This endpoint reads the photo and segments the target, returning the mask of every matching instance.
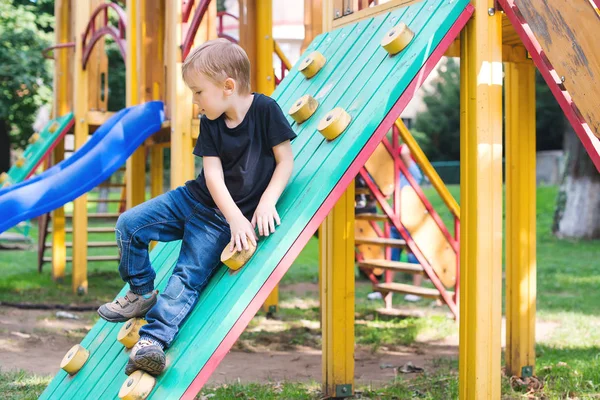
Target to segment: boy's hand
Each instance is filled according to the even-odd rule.
[[[254,227],[258,226],[259,235],[264,236],[269,236],[269,233],[275,233],[275,223],[280,226],[280,218],[278,214],[275,206],[272,202],[266,201],[261,201],[258,205],[255,211],[254,215],[252,219],[252,226]]]
[[[234,247],[239,253],[242,249],[249,250],[249,244],[248,240],[256,247],[257,243],[256,242],[258,238],[255,232],[252,224],[241,214],[237,217],[236,217],[229,222],[231,233],[230,251],[234,251]]]

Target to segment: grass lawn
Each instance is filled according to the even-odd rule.
[[[536,374],[544,381],[544,388],[536,393],[537,399],[600,398],[600,273],[597,260],[600,253],[600,241],[580,241],[558,240],[550,233],[557,187],[539,187],[537,193],[537,296],[538,322],[542,321],[554,327],[549,336],[537,344]],[[71,293],[69,264],[64,283],[58,284],[50,280],[48,263],[42,274],[37,274],[37,251],[0,251],[0,301],[22,302],[96,304],[112,299],[122,286],[114,263],[92,263],[88,265],[89,293],[83,297]],[[286,292],[285,288],[318,281],[318,243],[313,237],[282,280],[281,310],[278,316],[282,329],[274,332],[259,330],[262,314],[255,318],[240,339],[241,344],[279,343],[286,346],[300,345],[320,348],[318,292],[303,294]],[[388,320],[378,318],[375,310],[382,302],[366,300],[371,287],[359,278],[356,290],[356,343],[373,351],[393,350],[399,346],[425,345],[429,342],[458,334],[458,325],[447,318],[445,308],[431,310],[429,300],[407,305],[399,295],[393,299],[396,304],[424,311],[426,317]],[[400,378],[384,387],[356,387],[361,398],[392,398],[449,399],[458,397],[457,360],[445,358],[437,361],[434,368],[409,381]],[[278,383],[234,384],[205,388],[199,398],[212,399],[252,398],[257,399],[320,399],[320,383]],[[33,376],[25,373],[0,373],[0,391],[2,398],[13,399],[37,398],[50,378]],[[453,225],[450,214],[432,189],[426,189],[426,193],[452,233]],[[503,378],[503,399],[526,398],[527,388],[511,386],[508,378]],[[458,200],[458,186],[449,189]],[[35,226],[31,234],[36,237]],[[110,240],[104,235],[101,240]]]

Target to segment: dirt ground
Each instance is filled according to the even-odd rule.
[[[2,371],[21,369],[40,375],[53,375],[58,371],[60,361],[69,348],[80,341],[91,328],[95,312],[69,312],[79,319],[58,318],[56,311],[23,310],[5,307],[0,307],[0,367]],[[216,384],[234,381],[248,382],[301,381],[321,381],[321,350],[308,347],[298,347],[291,351],[281,351],[267,346],[253,347],[238,343],[235,349],[228,354],[212,376],[209,383]],[[458,335],[452,335],[441,341],[422,343],[392,351],[381,349],[373,354],[368,347],[357,349],[355,355],[355,375],[357,384],[374,384],[388,382],[394,378],[397,368],[410,361],[414,365],[429,370],[433,368],[434,360],[447,357],[458,357]],[[539,341],[551,333],[555,326],[551,323],[537,322],[536,336]],[[314,285],[285,288],[301,296],[316,289]],[[260,329],[270,330],[269,324],[277,324],[265,319]],[[307,305],[295,304],[296,308]],[[503,333],[502,342],[503,347],[505,342]],[[502,329],[504,333],[504,320]]]
[[[56,318],[56,311],[23,310],[11,308],[0,307],[0,369],[4,371],[15,369],[21,369],[40,375],[54,375],[58,370],[60,361],[69,348],[80,341],[85,334],[92,326],[91,318],[93,313],[72,312],[79,320]],[[321,381],[321,351],[306,347],[301,347],[293,351],[273,351],[263,348],[258,352],[252,352],[233,350],[228,354],[212,376],[210,382],[215,384],[240,380],[242,382],[263,382],[287,380],[294,381]],[[433,360],[445,356],[456,356],[458,346],[443,344],[408,348],[404,351],[370,353],[369,349],[359,350],[355,353],[356,367],[356,378],[359,383],[374,383],[388,381],[394,378],[395,368],[401,366],[410,361],[417,366],[429,368]]]

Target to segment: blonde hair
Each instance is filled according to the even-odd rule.
[[[202,73],[215,83],[220,83],[224,81],[228,78],[234,79],[238,87],[238,91],[243,94],[250,93],[251,89],[250,80],[250,62],[246,53],[240,46],[225,39],[220,38],[208,41],[193,49],[186,58],[182,67],[182,73],[184,81],[187,75],[191,73]]]

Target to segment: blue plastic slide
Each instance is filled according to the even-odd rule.
[[[22,221],[47,213],[83,195],[110,177],[144,141],[148,137],[159,130],[164,119],[164,107],[162,102],[149,102],[144,104],[123,109],[114,115],[94,133],[84,145],[69,157],[36,177],[0,190],[0,234]]]

